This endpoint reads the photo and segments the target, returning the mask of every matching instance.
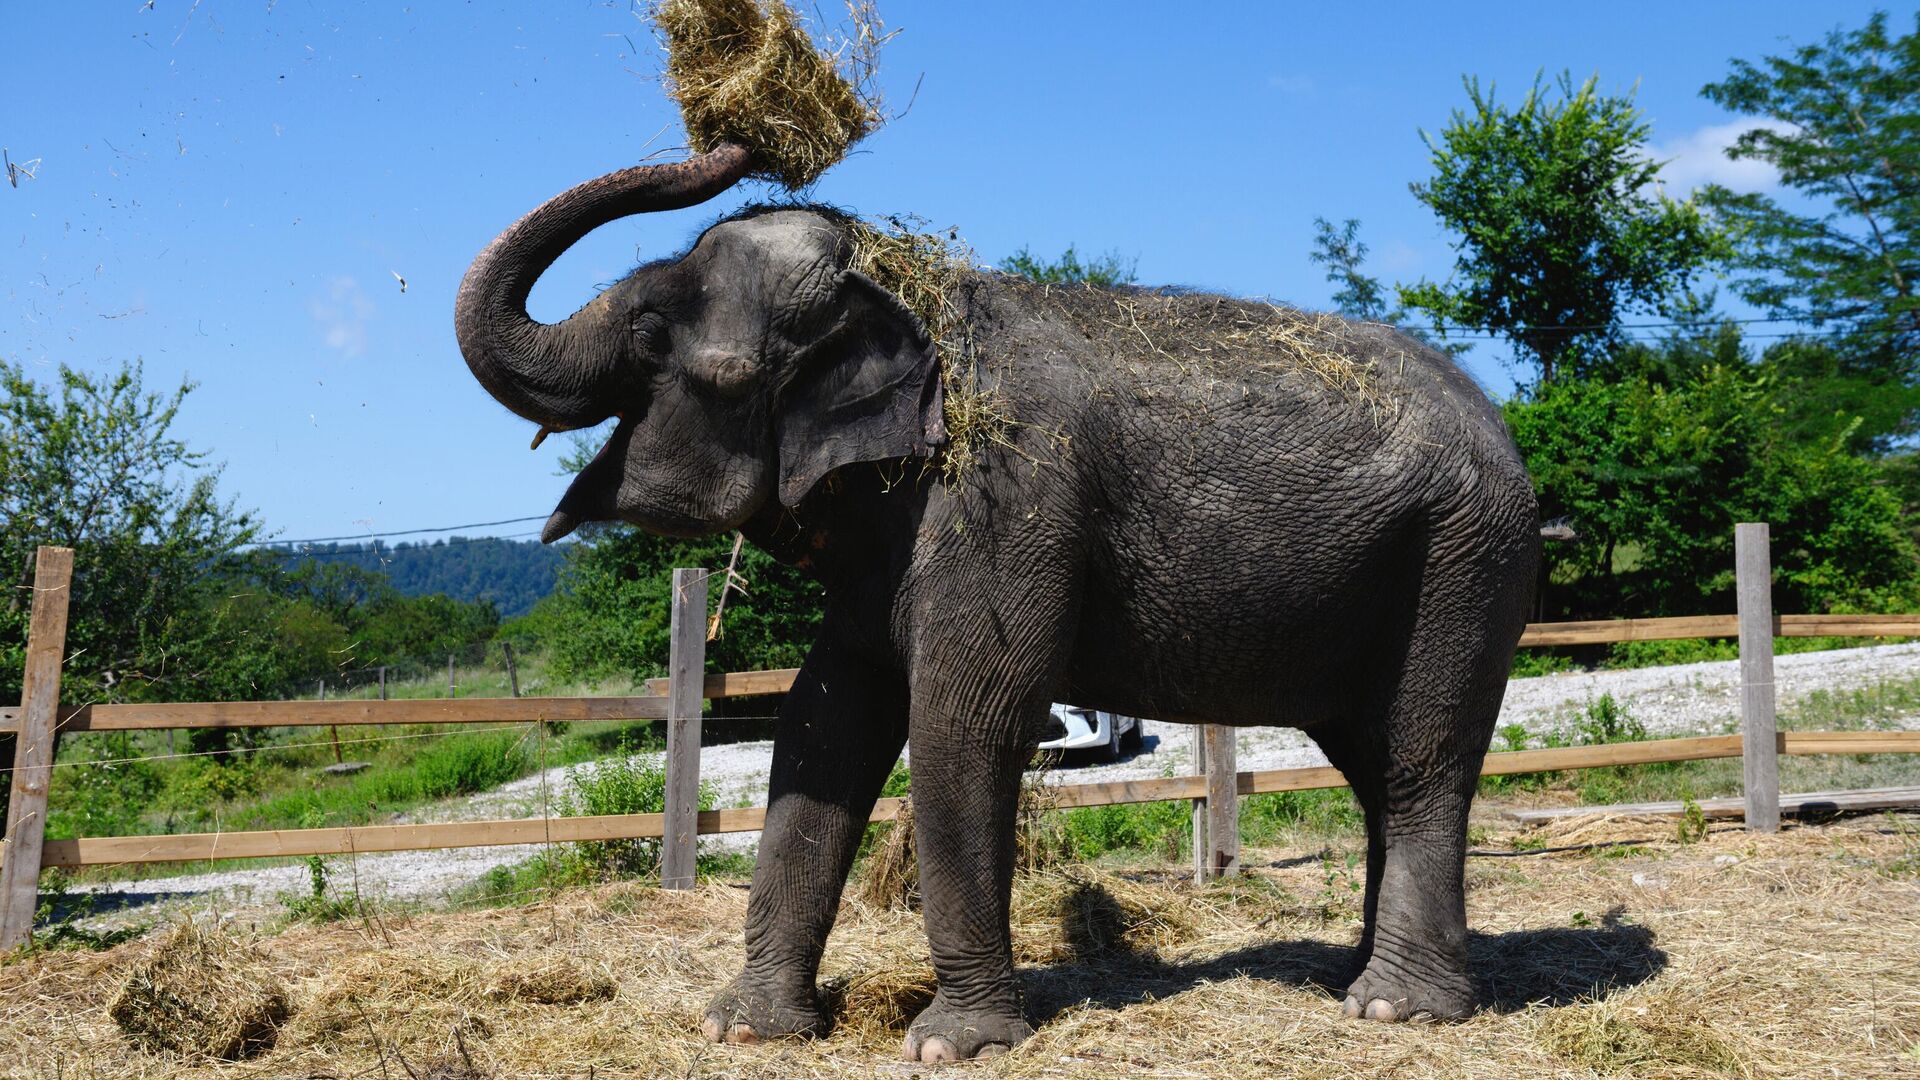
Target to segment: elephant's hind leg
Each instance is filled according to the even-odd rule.
[[[702,1031],[712,1041],[751,1042],[772,1037],[823,1034],[829,1021],[817,995],[815,981],[825,942],[836,916],[843,887],[876,798],[906,739],[907,693],[903,678],[866,664],[835,643],[831,630],[825,630],[809,655],[781,709],[775,741],[767,815],[750,894],[745,930],[747,957],[745,969],[707,1008]]]
[[[1368,800],[1370,844],[1365,967],[1349,988],[1344,1008],[1348,1016],[1387,1020],[1463,1018],[1474,1009],[1474,991],[1467,969],[1464,876],[1468,811],[1505,688],[1512,647],[1524,615],[1515,600],[1479,574],[1436,572],[1423,589],[1400,675],[1385,712],[1384,727],[1347,741],[1340,768],[1363,775],[1373,798]]]

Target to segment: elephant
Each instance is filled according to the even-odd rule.
[[[561,322],[538,323],[525,310],[534,279],[591,229],[626,215],[691,207],[728,189],[754,169],[751,150],[725,141],[680,163],[638,165],[571,187],[506,228],[472,262],[456,298],[457,341],[472,374],[501,405],[548,430],[580,429],[618,418],[608,441],[572,481],[542,532],[549,543],[587,522],[616,520],[683,538],[732,530],[821,583],[826,614],[778,716],[765,821],[745,915],[745,967],[702,1017],[707,1039],[743,1043],[827,1030],[817,972],[870,811],[904,744],[909,744],[925,929],[939,988],[904,1037],[908,1060],[952,1060],[1003,1053],[1030,1035],[1009,938],[1017,797],[1053,700],[1172,722],[1288,726],[1306,733],[1352,784],[1368,834],[1363,926],[1344,1014],[1373,1021],[1463,1017],[1474,1009],[1464,899],[1467,816],[1531,597],[1539,550],[1534,489],[1496,407],[1447,356],[1388,327],[1191,290],[1045,286],[980,267],[962,267],[945,298],[955,323],[940,336],[897,295],[852,265],[856,219],[813,204],[754,206],[708,226],[684,253],[641,266]],[[1005,413],[998,427],[948,430],[948,399],[964,384]]]

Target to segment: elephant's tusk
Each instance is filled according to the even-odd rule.
[[[530,444],[530,450],[537,450],[548,435],[552,433],[553,429],[544,425],[542,425]]]

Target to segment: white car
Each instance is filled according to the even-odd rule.
[[[1038,749],[1045,751],[1091,750],[1110,760],[1117,759],[1125,750],[1136,749],[1141,745],[1142,727],[1138,718],[1055,703],[1051,708],[1043,738]]]

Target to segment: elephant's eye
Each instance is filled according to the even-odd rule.
[[[664,317],[655,312],[646,312],[635,317],[630,328],[642,347],[657,355],[665,354],[669,348],[668,324]]]

